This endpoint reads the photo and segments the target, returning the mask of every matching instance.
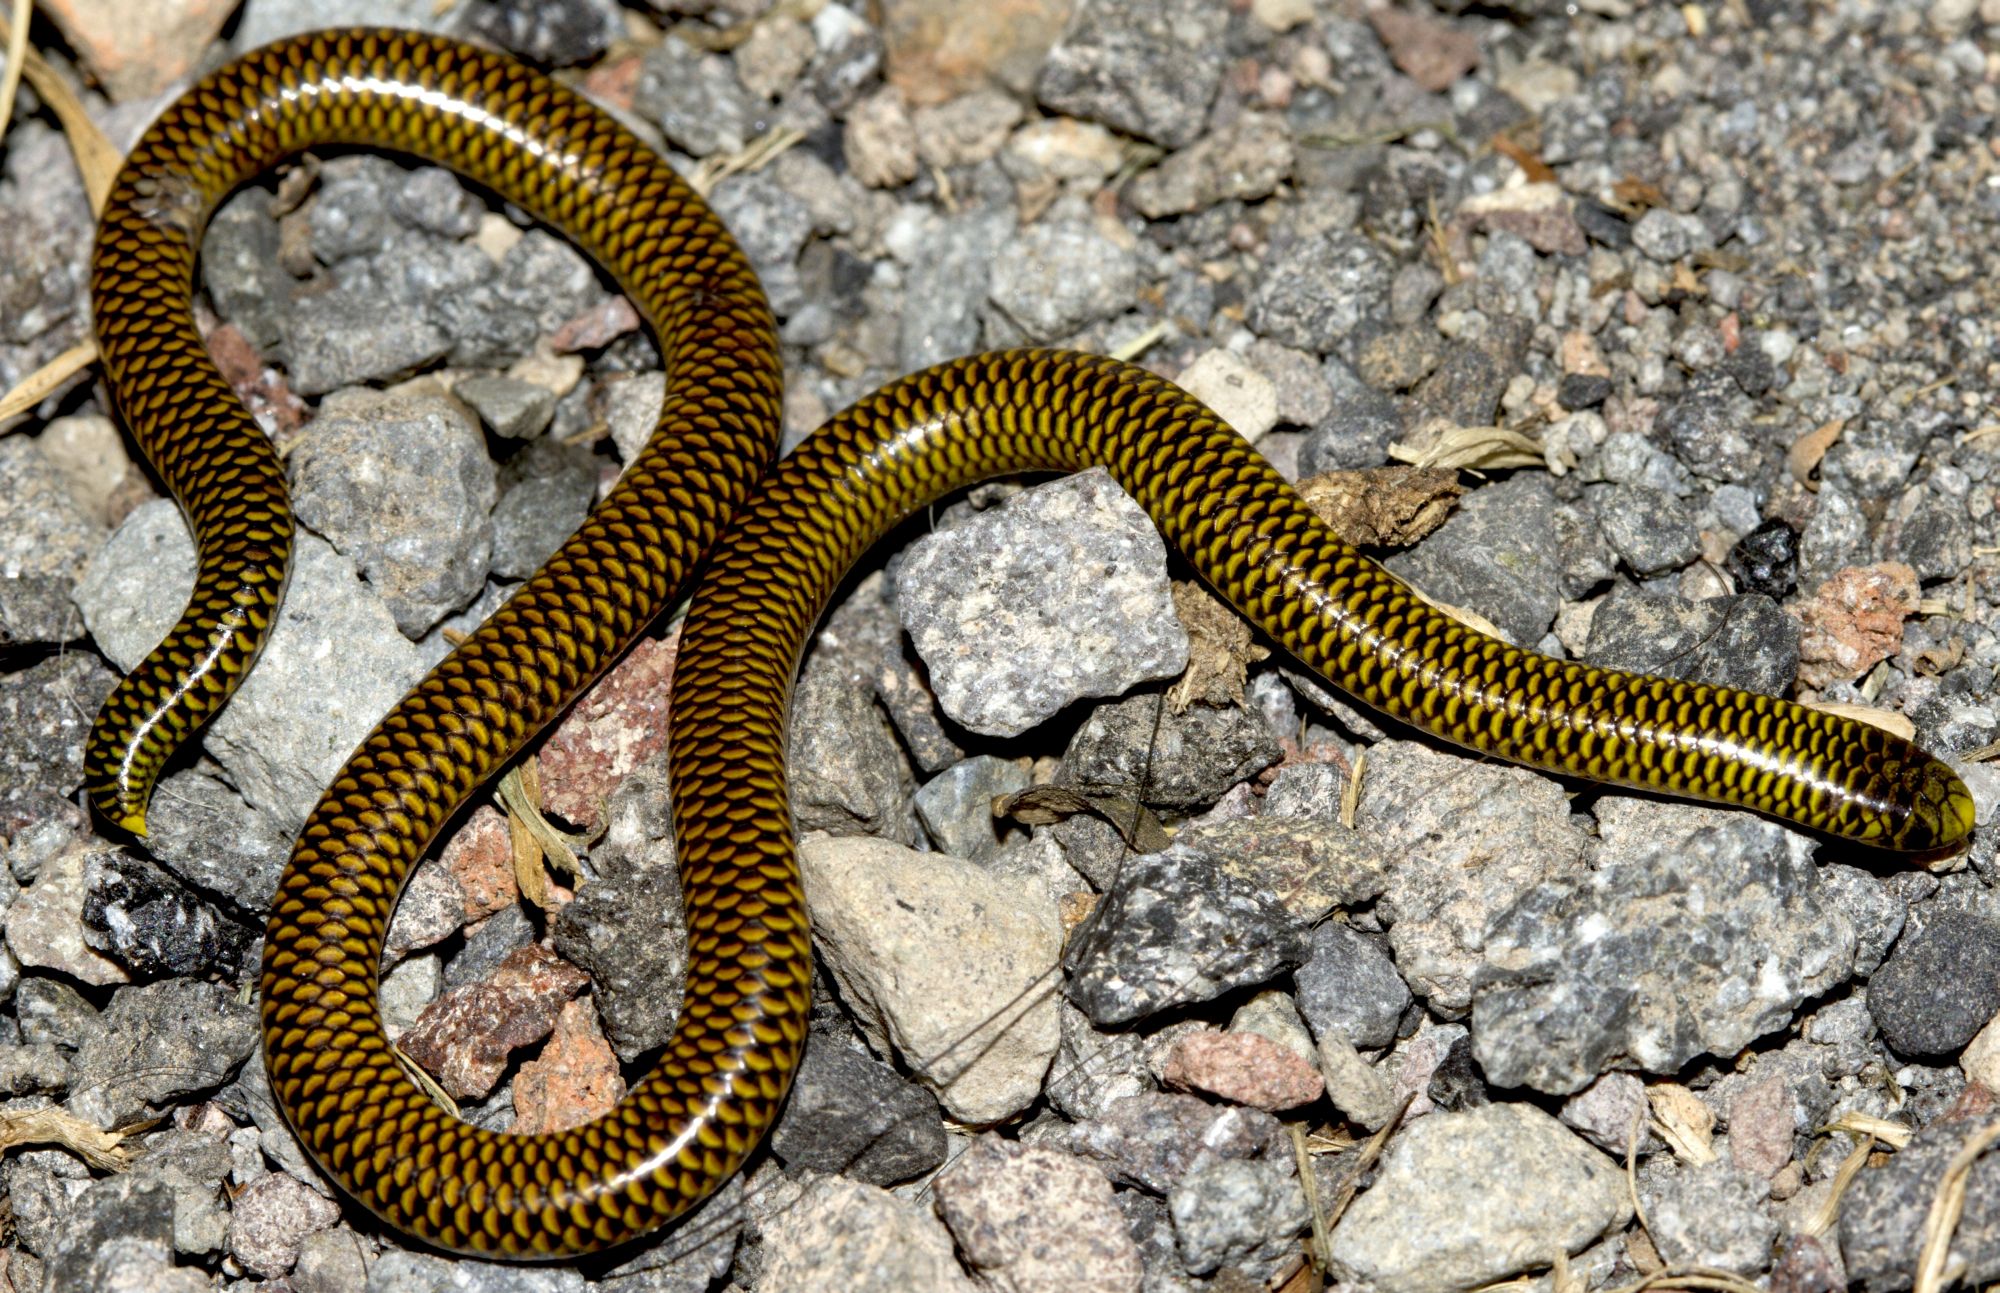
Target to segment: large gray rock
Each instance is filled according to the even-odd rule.
[[[302,523],[330,540],[376,588],[406,636],[419,637],[444,616],[470,603],[483,588],[493,545],[492,511],[497,498],[496,473],[478,426],[458,404],[438,396],[386,396],[365,390],[330,396],[289,459],[295,507]]]
[[[1063,39],[1050,51],[1036,86],[1040,103],[1058,113],[1083,118],[1172,148],[1188,144],[1198,137],[1221,79],[1223,63],[1212,55],[1222,39],[1227,17],[1224,9],[1199,0],[1084,0]]]
[[[1526,474],[1478,489],[1464,498],[1454,516],[1411,551],[1388,558],[1386,567],[1435,599],[1475,611],[1489,619],[1517,644],[1533,646],[1549,628],[1559,604],[1561,565],[1553,492],[1544,476]]]
[[[1378,910],[1388,924],[1396,967],[1406,982],[1439,1013],[1456,1019],[1471,1006],[1474,984],[1483,980],[1487,966],[1479,953],[1489,921],[1528,892],[1583,872],[1590,838],[1572,819],[1563,786],[1532,771],[1474,759],[1410,741],[1389,741],[1371,747],[1356,817],[1356,830],[1396,861]]]
[[[1010,242],[992,267],[988,297],[994,313],[987,320],[988,342],[999,345],[1057,342],[1090,324],[1130,308],[1138,288],[1137,261],[1132,251],[1084,222],[1043,222],[1029,227]]]
[[[352,750],[386,711],[422,674],[415,646],[402,635],[381,599],[358,578],[352,563],[310,532],[300,532],[285,602],[258,663],[202,736],[204,749],[221,764],[251,805],[265,813],[283,836],[294,834]],[[162,638],[184,609],[195,567],[192,541],[175,505],[162,499],[135,509],[86,569],[75,596],[98,645],[123,669],[129,670]]]
[[[1187,664],[1188,639],[1173,609],[1162,540],[1142,510],[1100,469],[1025,491],[1001,506],[913,544],[896,580],[899,611],[947,715],[967,728],[986,735],[1011,736],[1026,731],[1080,698],[1115,695],[1141,682],[1176,676]]]
[[[1596,806],[1603,841],[1593,870],[1540,885],[1494,916],[1483,937],[1484,980],[1471,1017],[1474,1052],[1491,1083],[1566,1095],[1614,1066],[1671,1074],[1699,1055],[1733,1056],[1758,1037],[1789,1024],[1798,1005],[1841,984],[1852,972],[1855,938],[1851,924],[1821,889],[1808,838],[1770,821],[1737,811],[1610,796]]]
[[[1417,1121],[1390,1143],[1372,1186],[1356,1198],[1333,1232],[1330,1259],[1345,1278],[1385,1293],[1455,1293],[1547,1265],[1557,1253],[1575,1253],[1630,1219],[1631,1211],[1618,1165],[1531,1105],[1497,1104],[1458,1113],[1435,1113]]]
[[[1013,1115],[1034,1101],[1060,1042],[1054,970],[1063,934],[1052,897],[977,864],[869,838],[815,836],[800,843],[799,859],[814,917],[814,939],[874,1049],[897,1055],[956,1119],[989,1123]]]

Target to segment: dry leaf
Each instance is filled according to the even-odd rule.
[[[1711,1144],[1715,1115],[1687,1087],[1674,1083],[1661,1083],[1647,1087],[1647,1096],[1655,1117],[1655,1130],[1668,1145],[1678,1159],[1699,1167],[1717,1160]]]
[[[1009,795],[996,797],[991,805],[995,817],[1009,817],[1026,824],[1045,825],[1061,821],[1079,812],[1086,812],[1112,825],[1136,853],[1154,853],[1165,849],[1172,841],[1154,814],[1137,802],[1121,796],[1085,795],[1069,788],[1056,786],[1037,786]]]
[[[541,910],[552,910],[557,901],[547,873],[550,867],[572,877],[581,873],[576,850],[589,846],[589,837],[565,833],[552,826],[543,815],[538,760],[531,756],[508,770],[499,783],[496,794],[507,817],[513,869],[520,892]]]
[[[1838,439],[1846,424],[1846,418],[1837,418],[1824,424],[1796,440],[1787,452],[1788,469],[1795,480],[1810,489],[1817,490],[1819,484],[1812,476],[1825,455]]]
[[[1247,665],[1268,657],[1268,649],[1255,643],[1252,629],[1233,609],[1208,594],[1203,587],[1191,581],[1176,581],[1171,588],[1176,615],[1189,637],[1189,664],[1181,677],[1168,692],[1167,699],[1177,715],[1196,702],[1213,706],[1242,705]]]
[[[1326,472],[1300,481],[1299,492],[1308,506],[1346,541],[1357,546],[1398,547],[1413,544],[1442,525],[1460,496],[1466,492],[1454,470],[1438,467],[1387,467],[1361,470]]]
[[[1521,467],[1544,467],[1559,477],[1575,464],[1566,448],[1551,450],[1534,438],[1509,428],[1491,427],[1447,427],[1411,441],[1391,444],[1387,452],[1392,458],[1421,467],[1486,470]]]

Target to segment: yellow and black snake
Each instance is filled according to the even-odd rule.
[[[499,56],[433,36],[363,29],[302,36],[257,51],[203,79],[152,126],[126,161],[103,217],[91,271],[97,333],[117,405],[196,530],[201,572],[186,616],[107,701],[88,749],[88,792],[108,819],[139,833],[160,765],[227,697],[260,648],[286,581],[293,528],[280,463],[205,352],[190,309],[198,235],[215,204],[236,185],[307,147],[345,142],[402,150],[454,168],[566,231],[617,278],[658,334],[669,378],[657,433],[580,531],[366,738],[305,824],[271,909],[261,987],[266,1061],[276,1098],[312,1155],[345,1189],[394,1226],[450,1250],[553,1257],[602,1249],[670,1222],[727,1180],[771,1125],[796,1068],[810,1004],[811,954],[783,775],[785,710],[800,649],[840,576],[888,526],[940,494],[995,473],[1107,466],[1210,583],[1267,634],[1345,691],[1440,738],[1549,771],[1745,806],[1830,834],[1910,852],[1949,848],[1972,829],[1972,800],[1950,769],[1895,735],[1769,697],[1558,662],[1481,635],[1434,611],[1316,520],[1285,481],[1207,408],[1165,380],[1106,358],[1051,351],[1001,352],[955,361],[894,383],[834,419],[760,483],[776,441],[782,385],[773,322],[748,263],[705,205],[632,135],[564,88]],[[690,939],[685,1003],[675,1033],[653,1069],[612,1112],[567,1133],[518,1136],[479,1130],[442,1112],[401,1072],[386,1043],[374,994],[383,935],[402,885],[446,818],[671,603],[720,539],[684,630],[670,733],[676,831]]]

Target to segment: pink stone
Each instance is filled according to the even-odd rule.
[[[1169,1086],[1206,1092],[1228,1101],[1269,1111],[1291,1108],[1311,1102],[1324,1092],[1323,1078],[1305,1059],[1259,1034],[1206,1031],[1189,1035],[1176,1044],[1163,1069],[1162,1077]]]

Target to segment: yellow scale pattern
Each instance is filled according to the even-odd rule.
[[[612,494],[539,573],[396,707],[352,757],[304,828],[273,905],[261,984],[266,1060],[277,1099],[318,1164],[388,1223],[447,1249],[490,1255],[558,1257],[602,1249],[671,1222],[729,1178],[773,1122],[797,1065],[810,1003],[810,942],[785,789],[785,711],[801,647],[843,572],[892,524],[941,494],[992,474],[1106,465],[1211,584],[1270,636],[1343,690],[1443,739],[1550,771],[1749,807],[1835,835],[1911,852],[1950,848],[1971,830],[1972,801],[1950,769],[1894,735],[1768,697],[1554,661],[1473,632],[1431,609],[1317,521],[1286,482],[1200,402],[1144,370],[1094,356],[1024,350],[971,357],[900,380],[837,417],[765,479],[782,395],[772,321],[749,267],[709,210],[632,136],[565,90],[507,60],[442,39],[382,30],[299,37],[259,51],[203,80],[154,124],[127,162],[103,219],[92,272],[97,325],[116,402],[195,527],[202,565],[188,614],[107,702],[90,745],[89,793],[106,816],[139,832],[160,763],[222,703],[257,654],[283,590],[293,529],[280,465],[205,354],[189,310],[196,242],[208,214],[228,189],[304,147],[340,142],[401,149],[455,168],[565,230],[614,274],[660,335],[670,380],[658,432]],[[388,915],[408,874],[451,812],[619,654],[677,590],[734,514],[684,631],[670,735],[677,839],[690,934],[686,997],[676,1032],[655,1067],[612,1112],[566,1133],[518,1137],[479,1130],[444,1114],[403,1075],[387,1048],[374,994]]]

